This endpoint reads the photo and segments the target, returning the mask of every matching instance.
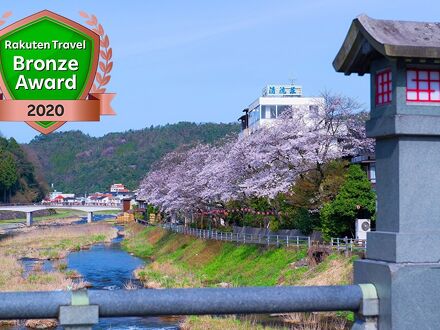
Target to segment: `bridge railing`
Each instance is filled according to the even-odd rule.
[[[39,203],[0,203],[0,206],[12,206],[10,207],[17,206],[39,206],[43,204]]]
[[[38,292],[0,292],[0,320],[35,319],[58,318],[62,326],[80,329],[86,329],[99,322],[99,317],[182,315],[241,314],[276,313],[330,311],[353,311],[365,316],[365,325],[376,322],[375,318],[378,313],[378,301],[375,288],[372,284],[360,284],[362,285],[291,287],[253,287],[231,288],[209,288],[146,290],[119,290],[115,291],[97,290]]]
[[[90,206],[91,207],[101,207],[118,208],[122,208],[122,204],[110,203],[57,203],[0,203],[0,207],[7,207],[28,206],[33,206],[52,207],[50,206],[57,207],[73,207],[77,206],[84,207]]]
[[[66,202],[64,203],[46,203],[36,204],[34,205],[49,206],[53,206],[62,207],[67,206],[65,207],[74,206],[81,206],[88,207],[86,206],[101,207],[115,207],[122,208],[122,204],[112,203],[70,203]]]

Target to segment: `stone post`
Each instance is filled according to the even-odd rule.
[[[87,223],[92,223],[93,221],[93,212],[88,212],[87,215]]]
[[[29,227],[33,225],[33,213],[31,212],[26,212],[26,225]]]

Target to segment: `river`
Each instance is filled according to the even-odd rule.
[[[133,256],[121,249],[122,236],[118,236],[109,244],[97,244],[88,249],[70,253],[67,258],[67,265],[69,270],[76,270],[82,275],[82,279],[92,284],[92,289],[116,290],[123,289],[128,282],[133,287],[141,287],[141,283],[133,277],[133,271],[138,268],[144,265],[145,261],[139,258]],[[175,318],[155,317],[125,317],[123,318],[100,318],[100,323],[92,328],[95,329],[165,329],[170,330],[179,329],[179,319]],[[35,261],[31,259],[25,259],[23,262],[25,270],[30,269]],[[44,271],[50,271],[52,266],[47,261],[44,265]],[[23,327],[14,327],[13,330],[27,329]],[[106,217],[99,217],[95,220],[102,220]]]

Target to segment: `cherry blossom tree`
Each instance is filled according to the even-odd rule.
[[[183,147],[168,154],[149,172],[140,184],[140,195],[150,203],[169,213],[178,212],[188,213],[215,205],[222,205],[231,200],[243,200],[249,197],[264,197],[270,200],[275,198],[278,194],[288,192],[299,176],[311,170],[321,171],[322,165],[332,160],[357,155],[363,152],[372,152],[374,149],[373,140],[365,138],[365,114],[360,111],[360,107],[353,99],[343,96],[325,93],[322,98],[317,98],[312,106],[293,107],[268,126],[262,127],[249,136],[243,137],[228,138],[214,145],[206,145],[200,144],[193,147]]]

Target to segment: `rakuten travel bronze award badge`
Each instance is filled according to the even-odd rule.
[[[0,31],[0,86],[1,90],[0,111],[0,121],[23,121],[44,135],[50,133],[69,121],[99,121],[101,115],[115,115],[110,103],[115,94],[105,92],[113,65],[112,58],[112,50],[109,46],[109,39],[95,16],[82,12],[80,14],[90,28],[49,11],[45,10],[13,23]],[[2,25],[12,13],[4,13],[0,21]]]

